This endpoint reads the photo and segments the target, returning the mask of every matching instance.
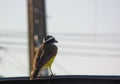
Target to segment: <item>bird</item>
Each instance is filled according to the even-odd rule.
[[[38,76],[40,71],[47,68],[50,70],[52,77],[54,75],[51,69],[51,67],[54,61],[58,51],[58,47],[54,44],[59,42],[55,39],[56,38],[51,35],[47,35],[47,36],[43,38],[42,44],[40,46],[36,51],[33,61],[33,67],[32,65],[33,68],[31,72],[30,80],[38,79],[37,78]]]

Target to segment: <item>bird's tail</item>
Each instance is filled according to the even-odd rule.
[[[32,80],[36,79],[39,72],[39,69],[35,69],[35,70],[31,72],[30,80]]]

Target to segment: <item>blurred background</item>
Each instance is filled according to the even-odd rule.
[[[52,66],[52,68],[53,72],[57,75],[120,75],[120,65],[119,67],[120,59],[120,0],[44,0],[45,2],[45,8],[46,16],[45,14],[46,24],[46,33],[55,36],[55,37],[59,42],[57,45],[59,50],[56,58]],[[29,76],[30,74],[30,54],[29,47],[30,49],[29,42],[29,25],[28,18],[29,20],[28,13],[28,1],[30,0],[0,0],[0,76],[3,77],[14,77]]]

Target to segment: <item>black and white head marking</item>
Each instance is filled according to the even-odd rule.
[[[56,40],[53,36],[49,35],[45,37],[43,41],[45,44],[51,44],[59,42],[57,41]]]

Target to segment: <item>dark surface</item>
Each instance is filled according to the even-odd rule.
[[[80,75],[68,75],[70,76],[64,75],[66,76],[61,76],[47,77],[41,77],[40,79],[36,80],[29,80],[29,77],[20,77],[6,78],[1,78],[0,80],[0,84],[8,83],[11,84],[16,84],[20,83],[20,84],[24,83],[27,84],[25,83],[34,84],[120,84],[120,76],[94,76]]]

